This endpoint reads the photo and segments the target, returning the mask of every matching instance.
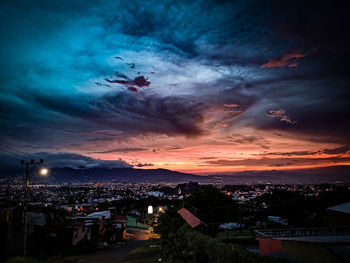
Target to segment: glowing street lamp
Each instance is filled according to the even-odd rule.
[[[25,167],[25,183],[24,204],[23,208],[24,212],[24,219],[23,217],[24,225],[24,229],[23,248],[23,256],[27,256],[27,234],[28,230],[27,221],[28,198],[29,178],[30,176],[29,171],[29,167],[33,165],[40,165],[45,161],[42,159],[38,160],[40,161],[36,161],[33,159],[30,160],[21,160],[21,164],[26,166]],[[47,168],[42,168],[40,172],[41,175],[46,176],[48,172]]]
[[[40,171],[40,175],[45,176],[48,174],[48,169],[46,168],[42,168]]]

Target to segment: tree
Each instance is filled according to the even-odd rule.
[[[226,195],[216,188],[214,186],[208,185],[197,191],[193,192],[193,194],[185,200],[184,206],[190,210],[194,214],[203,222],[208,225],[208,229],[207,229],[212,236],[215,236],[217,231],[218,227],[221,223],[236,222],[239,220],[239,208],[237,202],[231,199],[231,197]]]

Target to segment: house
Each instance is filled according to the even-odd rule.
[[[268,221],[278,223],[278,224],[287,226],[288,225],[288,221],[287,220],[282,218],[278,216],[268,216]]]
[[[349,226],[350,224],[350,202],[346,202],[348,203],[345,203],[334,206],[327,208],[327,214],[328,224],[331,226]]]
[[[126,230],[127,218],[125,216],[117,215],[116,214],[115,221],[115,225],[114,225],[117,231],[116,234],[116,240],[119,241],[126,239]]]
[[[78,216],[74,218],[75,221],[73,229],[72,245],[77,245],[81,241],[85,240],[91,242],[95,244],[102,242],[120,241],[125,239],[126,235],[126,229],[127,217],[118,215],[112,216],[114,214],[109,211],[103,211],[95,212],[91,213],[86,216]]]
[[[336,263],[349,262],[350,255],[350,251],[349,247],[350,243],[350,227],[331,227],[329,228],[306,228],[284,229],[255,230],[255,236],[259,243],[259,248],[260,254],[269,255],[281,255],[286,256],[300,263]]]

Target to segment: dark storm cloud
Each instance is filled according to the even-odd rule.
[[[120,159],[118,160],[109,161],[96,159],[77,154],[69,153],[50,154],[48,153],[38,153],[38,156],[42,156],[45,160],[45,164],[49,166],[55,167],[59,167],[82,168],[91,168],[95,167],[104,168],[128,168],[132,167],[132,166]]]
[[[104,118],[106,124],[115,127],[119,124],[124,125],[123,129],[128,129],[132,132],[137,133],[145,133],[150,132],[172,134],[179,134],[188,136],[199,135],[203,132],[199,126],[202,120],[202,112],[203,105],[189,98],[173,97],[161,97],[156,95],[150,96],[138,97],[132,94],[122,92],[114,94],[109,94],[103,97],[96,105],[99,111]]]
[[[116,72],[113,74],[117,77],[124,79],[129,79],[127,76],[121,73],[117,72]]]
[[[120,137],[120,134],[118,133],[113,133],[106,130],[89,131],[70,130],[64,130],[65,132],[77,134],[99,135],[110,137]]]
[[[34,155],[44,159],[44,163],[46,167],[50,167],[61,168],[66,167],[75,169],[90,168],[129,168],[133,167],[133,166],[120,159],[118,160],[113,160],[109,161],[97,159],[92,158],[78,154],[70,153],[51,153],[42,152],[34,154]],[[9,157],[15,157],[7,155],[1,155],[0,162],[1,166],[4,167],[8,166],[11,167],[18,167],[19,161],[14,160]]]
[[[332,149],[324,149],[322,152],[326,154],[345,154],[349,152],[350,150],[350,145],[345,145],[347,146],[344,146]]]
[[[0,113],[3,129],[0,134],[9,137],[49,140],[52,130],[44,127],[52,127],[65,133],[60,137],[55,134],[55,142],[69,140],[67,133],[84,136],[89,141],[128,134],[132,136],[148,133],[189,136],[207,134],[202,126],[205,111],[213,107],[222,108],[230,113],[216,122],[224,126],[253,127],[264,130],[284,131],[313,140],[328,141],[344,143],[349,142],[350,124],[346,121],[350,115],[348,82],[349,40],[343,29],[349,27],[348,15],[341,1],[308,2],[299,0],[286,2],[274,0],[264,1],[130,1],[90,1],[88,5],[83,1],[1,1],[1,24],[2,41],[0,63],[3,73],[0,79]],[[217,75],[199,74],[204,66]],[[172,83],[188,74],[182,83]],[[137,70],[143,73],[139,76],[135,75]],[[149,76],[146,72],[158,72]],[[247,138],[240,138],[248,144]],[[105,136],[100,139],[93,135]]]
[[[202,160],[213,160],[218,158],[216,157],[202,157],[198,159]]]
[[[129,85],[136,86],[141,88],[149,86],[152,83],[148,81],[147,80],[144,76],[137,76],[139,77],[135,77],[133,80],[126,78],[126,80],[116,80],[106,79],[107,82],[111,83],[115,83],[125,85]]]
[[[325,164],[323,165],[335,164],[339,164],[350,161],[350,157],[331,157],[329,158],[271,158],[251,159],[233,160],[221,159],[205,161],[203,165],[214,166],[265,166],[263,165],[272,166],[277,166],[275,167],[283,166],[300,165],[302,166],[319,164],[317,165]]]
[[[165,149],[170,151],[175,150],[179,150],[184,148],[185,147],[176,146],[172,146],[172,147]]]
[[[138,89],[134,87],[128,87],[128,90],[132,92],[137,93],[138,91]]]
[[[148,149],[140,148],[136,148],[129,147],[125,148],[121,148],[108,150],[104,151],[98,151],[89,153],[92,154],[99,154],[114,153],[125,152],[123,153],[132,152],[145,151]]]
[[[275,155],[280,156],[289,156],[308,155],[318,155],[322,154],[335,155],[342,155],[348,153],[350,150],[350,146],[348,145],[344,146],[338,147],[337,148],[327,149],[321,149],[317,151],[300,151],[280,152],[268,152],[258,155],[268,156],[272,155],[271,156]]]
[[[288,127],[282,124],[282,118],[280,122],[273,121],[271,114],[270,115],[271,120],[262,119],[258,120],[253,124],[260,129],[287,131],[290,133],[306,138],[312,141],[323,141],[334,142],[344,144],[348,144],[350,139],[348,135],[350,132],[350,123],[346,121],[350,113],[349,102],[349,96],[348,92],[345,88],[337,90],[336,86],[340,87],[344,84],[326,83],[328,84],[317,84],[325,86],[318,88],[317,92],[312,92],[312,86],[306,89],[302,89],[304,98],[298,98],[291,95],[290,98],[284,96],[280,99],[276,98],[272,100],[273,105],[282,105],[281,101],[284,101],[283,105],[288,105],[284,112],[288,112],[287,120],[293,121],[297,121],[295,124]],[[328,85],[333,89],[332,91],[325,89]],[[295,86],[295,90],[299,90],[299,88]]]
[[[146,134],[150,133],[176,135],[195,136],[199,135],[203,132],[199,126],[202,120],[201,111],[202,107],[200,103],[176,97],[167,97],[151,96],[139,97],[127,92],[118,92],[106,95],[96,100],[86,101],[83,105],[81,100],[79,101],[69,100],[62,98],[58,100],[54,98],[47,97],[38,104],[35,98],[33,103],[37,105],[36,111],[42,107],[50,113],[43,119],[40,115],[36,116],[32,116],[32,120],[28,122],[25,118],[16,120],[19,122],[28,123],[19,127],[15,125],[9,125],[7,129],[2,131],[2,137],[10,141],[14,138],[23,142],[38,143],[40,146],[45,140],[45,146],[50,147],[57,145],[63,145],[67,142],[94,142],[113,141],[118,140],[125,141],[126,138],[141,134]],[[42,123],[40,128],[36,127],[38,123]],[[73,104],[67,106],[68,101]],[[100,130],[93,130],[96,126]],[[30,103],[29,98],[26,103]]]
[[[254,144],[259,146],[263,149],[265,150],[270,149],[269,143],[270,145],[270,143],[266,138],[253,135],[249,134],[243,135],[237,133],[233,133],[230,137],[229,135],[226,139],[226,142],[231,143],[242,145]]]
[[[137,163],[132,165],[134,166],[132,167],[138,167],[139,168],[144,167],[148,167],[155,166],[153,164],[149,163]]]
[[[320,151],[294,151],[290,152],[270,152],[262,154],[259,155],[262,155],[266,156],[268,155],[272,155],[270,156],[275,155],[287,156],[302,155],[314,155],[319,154],[322,152]]]
[[[108,141],[110,142],[115,140],[114,138],[108,137],[102,137],[98,138],[92,138],[85,140],[88,142],[104,142]]]
[[[250,143],[257,142],[263,139],[263,138],[258,137],[253,135],[245,135],[235,134],[235,133],[233,134],[228,139],[228,140],[239,144],[245,144]]]

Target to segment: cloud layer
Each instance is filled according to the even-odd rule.
[[[348,67],[350,41],[342,29],[350,26],[346,9],[341,2],[323,1],[319,3],[306,3],[300,0],[283,3],[279,1],[167,1],[90,1],[88,5],[83,0],[69,1],[2,1],[0,5],[1,35],[0,63],[2,70],[0,81],[0,138],[3,143],[33,152],[49,152],[53,154],[69,152],[110,160],[122,158],[129,163],[134,162],[168,168],[194,171],[204,164],[201,158],[212,156],[219,160],[224,156],[249,160],[267,152],[316,152],[314,141],[323,149],[345,149],[350,142],[349,106]],[[325,150],[322,158],[334,154]],[[242,169],[251,164],[247,161]]]

